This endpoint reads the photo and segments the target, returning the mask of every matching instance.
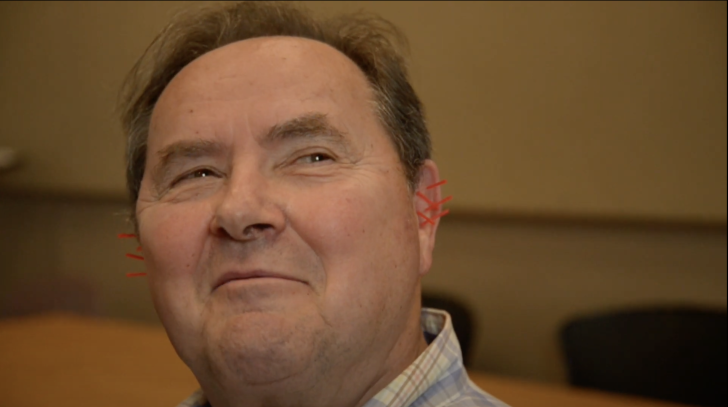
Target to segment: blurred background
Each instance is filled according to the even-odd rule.
[[[484,372],[550,383],[564,383],[569,379],[560,334],[567,323],[580,316],[638,307],[686,306],[725,311],[727,298],[726,257],[726,2],[442,2],[307,2],[306,6],[323,15],[359,10],[374,11],[401,27],[411,40],[411,80],[425,104],[435,152],[446,185],[443,193],[455,196],[439,231],[433,268],[423,283],[427,293],[454,299],[470,310],[473,328],[471,366]],[[1,2],[0,7],[0,168],[0,315],[13,316],[49,309],[64,309],[84,314],[158,324],[144,279],[125,279],[126,272],[142,271],[143,264],[124,258],[136,245],[115,235],[133,230],[126,220],[123,152],[125,143],[113,108],[121,80],[158,31],[186,2]]]

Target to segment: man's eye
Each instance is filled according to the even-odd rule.
[[[332,160],[332,157],[326,154],[322,153],[312,153],[314,154],[309,154],[298,159],[299,162],[310,163],[317,163]]]
[[[183,181],[199,178],[214,177],[219,175],[215,171],[205,168],[201,168],[203,169],[198,169],[184,175],[180,177],[173,182],[173,185]]]

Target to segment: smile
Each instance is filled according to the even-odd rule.
[[[305,282],[301,280],[285,274],[278,273],[259,270],[252,270],[254,271],[238,272],[234,271],[225,273],[218,279],[213,287],[213,291],[222,286],[230,282],[237,281],[268,280],[273,279],[303,283],[305,284]]]

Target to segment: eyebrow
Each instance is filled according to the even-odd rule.
[[[268,145],[278,142],[299,139],[325,139],[338,145],[348,152],[349,144],[344,134],[331,124],[324,113],[308,113],[275,125],[271,127],[262,139],[262,143]],[[227,147],[220,142],[208,140],[183,140],[169,145],[158,152],[159,162],[153,170],[152,175],[153,183],[158,189],[169,176],[173,166],[180,161],[209,156],[222,156],[226,151]]]
[[[330,123],[326,115],[322,113],[308,113],[273,126],[263,138],[263,143],[267,144],[294,139],[305,139],[320,138],[339,144],[343,147],[348,147],[348,143],[343,133]]]

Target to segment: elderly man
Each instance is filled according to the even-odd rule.
[[[439,208],[416,196],[418,190],[432,202],[440,201],[440,188],[426,188],[439,182],[420,103],[408,81],[396,28],[374,17],[344,17],[322,22],[301,10],[285,4],[238,3],[215,7],[177,18],[154,42],[130,74],[122,96],[123,122],[128,139],[128,184],[134,206],[134,220],[145,257],[153,301],[174,348],[199,381],[202,389],[180,406],[247,407],[504,406],[471,384],[463,367],[458,344],[447,313],[420,309],[420,281],[431,266]]]

